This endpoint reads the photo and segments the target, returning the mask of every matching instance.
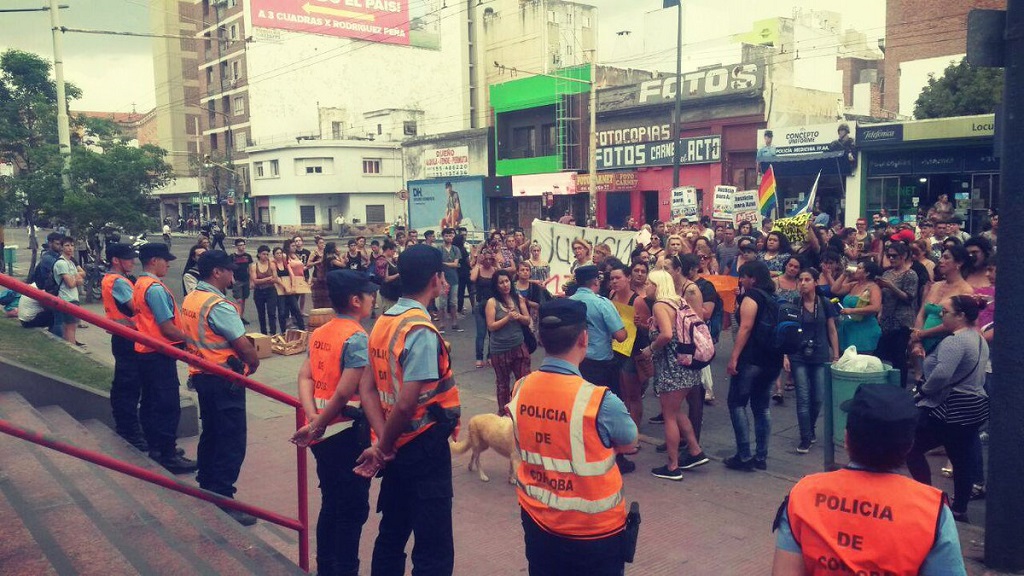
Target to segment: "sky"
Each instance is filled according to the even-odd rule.
[[[73,109],[119,112],[147,111],[155,105],[151,39],[69,32],[63,35],[65,77],[83,90],[83,98],[72,105]],[[675,15],[674,11],[661,10],[663,0],[583,0],[599,8],[598,33],[598,58],[601,63],[637,68],[674,69],[674,54],[668,54],[660,47],[674,43],[674,38],[648,37],[644,32],[645,24]],[[711,50],[700,46],[714,46],[715,40],[748,31],[754,21],[775,16],[791,16],[794,7],[837,10],[835,3],[818,0],[684,0],[684,43],[687,51]],[[61,11],[61,25],[71,28],[141,32],[150,31],[149,2],[157,2],[173,8],[177,1],[157,0],[59,0],[71,8]],[[0,51],[11,48],[34,52],[52,60],[53,50],[48,13],[0,13]],[[840,7],[844,28],[856,28],[868,34],[870,40],[883,36],[885,20],[885,0],[863,0]],[[4,8],[34,8],[44,3],[39,0],[3,0]],[[645,57],[651,46],[659,46],[656,57]]]

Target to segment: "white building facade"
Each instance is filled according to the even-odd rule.
[[[304,140],[278,146],[248,148],[252,180],[251,201],[260,221],[270,224],[282,232],[305,230],[336,231],[336,218],[343,217],[346,225],[371,228],[393,222],[403,213],[405,203],[396,194],[403,188],[401,144],[363,140],[343,140],[333,141]]]

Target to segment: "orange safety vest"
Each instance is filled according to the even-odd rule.
[[[191,353],[211,362],[229,368],[228,360],[236,355],[229,341],[209,328],[209,315],[213,308],[221,303],[229,303],[237,310],[235,305],[217,293],[196,289],[186,296],[181,306],[181,328],[186,337],[186,350]],[[203,373],[201,369],[195,367],[190,364],[188,370],[191,375]]]
[[[314,331],[310,337],[309,346],[309,360],[312,378],[314,383],[314,397],[317,413],[320,413],[334,396],[342,374],[342,356],[345,344],[352,335],[365,332],[362,326],[354,320],[346,318],[335,318]],[[319,442],[352,426],[352,419],[339,414],[328,425]],[[360,407],[358,389],[350,397],[346,403],[351,406]]]
[[[833,472],[810,475],[799,481],[790,493],[787,511],[792,532],[803,553],[806,575],[851,574],[916,575],[935,543],[939,516],[946,497],[939,490],[894,473],[879,473],[860,470],[845,469]]]
[[[129,279],[120,274],[108,273],[103,276],[101,283],[101,294],[104,311],[107,318],[114,321],[128,320],[129,318],[121,312],[113,295],[113,288],[117,279],[122,279],[130,283]]]
[[[146,293],[150,287],[156,284],[166,291],[171,298],[174,314],[173,321],[180,329],[178,307],[171,292],[161,280],[149,275],[142,275],[136,281],[133,293],[133,303],[136,314],[134,318],[136,322],[136,329],[140,332],[173,345],[178,342],[171,342],[163,336],[151,310],[146,301]],[[155,350],[136,341],[135,346],[136,353],[153,353]]]
[[[522,461],[517,472],[517,492],[520,505],[538,525],[555,534],[575,539],[597,539],[617,533],[624,529],[626,517],[622,478],[615,461],[615,451],[603,444],[597,430],[597,418],[601,402],[609,389],[585,381],[581,376],[536,371],[519,381],[509,406],[514,425],[516,441]]]
[[[440,335],[425,311],[418,308],[412,308],[397,315],[384,314],[377,319],[369,339],[370,360],[381,402],[386,418],[395,406],[404,381],[403,368],[399,360],[404,352],[406,339],[413,329],[429,329],[440,339]],[[396,442],[396,448],[400,448],[431,427],[436,422],[428,412],[427,407],[435,403],[452,417],[458,418],[461,412],[459,392],[454,380],[449,352],[442,342],[439,346],[439,380],[425,383],[420,389],[418,405],[407,428]]]

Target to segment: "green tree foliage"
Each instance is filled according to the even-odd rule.
[[[932,76],[916,101],[914,114],[917,119],[937,118],[994,113],[997,104],[1001,101],[1003,86],[1003,69],[973,67],[963,59],[960,63],[951,63],[938,78]]]
[[[56,86],[50,77],[51,63],[37,55],[17,50],[9,50],[0,54],[0,156],[15,165],[15,175],[0,182],[0,207],[23,215],[27,223],[64,223],[77,236],[87,236],[110,222],[131,232],[147,228],[151,223],[148,216],[156,205],[151,193],[171,180],[171,168],[165,161],[166,151],[154,146],[130,147],[123,144],[119,128],[112,122],[99,119],[72,118],[72,134],[80,129],[100,139],[103,152],[98,153],[81,146],[77,138],[72,141],[71,186],[67,191],[61,188],[61,170],[63,163],[57,145]],[[68,100],[79,98],[82,91],[70,84],[66,86]]]

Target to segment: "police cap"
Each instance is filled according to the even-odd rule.
[[[548,301],[541,305],[538,313],[540,326],[544,329],[586,324],[586,303],[566,298],[559,298]]]
[[[153,258],[161,258],[168,261],[172,261],[177,258],[171,253],[169,248],[166,244],[159,242],[149,242],[141,246],[138,251],[140,260],[144,263]]]
[[[118,258],[124,260],[137,258],[138,254],[132,248],[129,244],[125,243],[116,242],[106,244],[106,253],[107,259]]]
[[[840,408],[848,414],[848,427],[860,430],[881,430],[906,429],[913,430],[918,418],[918,409],[908,392],[901,388],[885,384],[864,384],[859,387],[852,398],[842,403]]]
[[[376,279],[368,272],[345,269],[337,269],[329,272],[326,276],[326,281],[329,292],[334,293],[347,292],[371,293],[375,292],[379,289],[379,285],[373,281]]]
[[[593,265],[585,265],[576,269],[575,276],[576,283],[580,286],[585,286],[595,279],[599,278],[599,270],[597,266]]]
[[[197,269],[201,278],[207,278],[218,268],[230,271],[234,271],[238,268],[232,257],[222,250],[208,250],[201,255],[197,261]]]

